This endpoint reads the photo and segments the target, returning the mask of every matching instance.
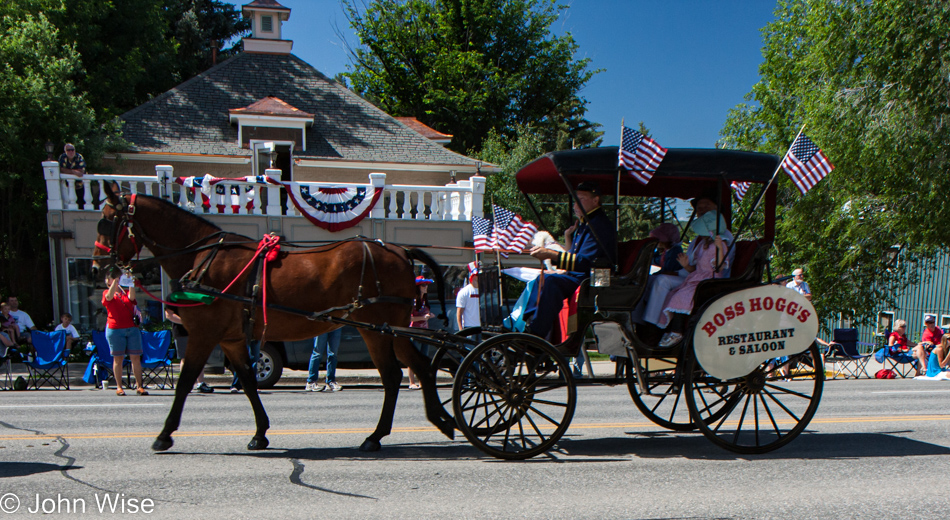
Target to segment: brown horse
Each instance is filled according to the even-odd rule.
[[[437,277],[441,273],[433,259],[419,249],[410,250],[365,240],[350,240],[308,250],[280,251],[275,260],[267,262],[266,296],[268,305],[313,312],[348,306],[359,298],[370,302],[349,310],[348,319],[365,323],[404,327],[410,324],[411,303],[416,293],[411,258],[430,264]],[[238,275],[254,259],[258,241],[223,231],[212,223],[159,198],[142,195],[118,194],[119,186],[106,184],[102,218],[110,222],[100,223],[95,257],[111,254],[114,263],[126,264],[138,255],[143,246],[149,249],[172,280],[200,274],[200,285],[222,291],[235,280],[227,294],[244,296],[249,276],[256,276],[253,267]],[[189,334],[189,343],[175,398],[164,427],[151,447],[162,452],[173,445],[172,433],[177,430],[186,398],[215,345],[219,344],[233,366],[255,413],[256,431],[247,449],[256,450],[267,448],[269,421],[258,394],[256,377],[251,368],[244,327],[245,303],[220,297],[209,305],[180,307],[179,314]],[[386,390],[377,429],[360,445],[363,452],[380,450],[380,440],[391,432],[393,416],[402,377],[401,361],[420,377],[428,419],[450,438],[454,438],[454,419],[442,409],[428,365],[428,359],[416,350],[408,339],[359,329]],[[270,308],[267,313],[266,340],[303,340],[332,331],[341,325]],[[260,303],[255,308],[252,337],[261,341],[265,323]],[[331,315],[342,317],[347,310],[335,310]]]

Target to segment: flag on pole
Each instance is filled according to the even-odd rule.
[[[792,144],[781,165],[801,192],[804,195],[822,179],[835,168],[820,149],[805,134],[801,133]]]
[[[659,166],[667,151],[668,150],[660,146],[652,139],[635,130],[622,125],[622,138],[619,152],[618,165],[624,167],[641,183],[647,184]]]
[[[522,220],[521,216],[497,205],[493,205],[493,213],[494,217],[492,243],[493,247],[508,252],[522,252],[537,231],[536,225],[529,221]],[[506,258],[508,254],[502,253]]]
[[[474,244],[476,252],[484,252],[492,250],[491,239],[489,235],[492,225],[490,220],[473,215],[472,218],[473,236]]]
[[[751,185],[751,182],[740,182],[732,181],[731,187],[734,191],[736,197],[738,201],[741,201],[745,195]]]

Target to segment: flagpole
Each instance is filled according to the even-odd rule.
[[[726,257],[717,266],[716,271],[719,270],[731,251],[734,247],[735,243],[757,208],[763,196],[771,186],[777,177],[794,144],[802,134],[807,122],[801,128],[779,163],[771,178],[764,188],[758,193],[751,207],[746,214],[736,233],[734,233],[733,243],[727,248]]]
[[[497,270],[498,272],[498,296],[499,294],[498,307],[500,313],[504,303],[503,290],[503,276],[501,266],[501,260],[500,251],[497,246],[497,241],[494,240],[493,248],[495,253]],[[495,206],[493,194],[491,198],[492,208],[492,230],[493,238],[495,235],[495,223],[497,220],[495,213]]]

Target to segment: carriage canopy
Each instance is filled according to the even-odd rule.
[[[715,149],[669,149],[660,166],[648,184],[644,185],[618,167],[618,146],[549,152],[525,166],[516,175],[517,186],[526,196],[532,194],[567,194],[566,184],[574,186],[587,180],[599,184],[602,193],[641,197],[670,197],[688,199],[720,192],[722,214],[731,222],[731,182],[747,182],[764,186],[770,181],[781,159],[774,155],[755,152]],[[774,237],[775,184],[766,192],[763,207],[765,214],[765,238],[770,240]]]

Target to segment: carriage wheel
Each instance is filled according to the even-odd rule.
[[[641,389],[637,381],[637,374],[630,360],[627,360],[626,381],[629,392],[634,403],[644,416],[661,427],[676,431],[690,431],[696,428],[692,422],[683,391],[685,377],[677,377],[676,370],[677,358],[639,358],[638,360],[649,394],[641,394]]]
[[[794,355],[783,361],[776,359],[763,363],[746,376],[726,381],[720,380],[703,371],[695,357],[691,356],[686,399],[693,421],[710,441],[728,450],[745,454],[757,454],[769,452],[790,442],[804,430],[814,415],[820,402],[824,379],[824,369],[818,348],[813,344],[804,352]],[[791,369],[791,381],[782,381],[784,369]]]
[[[462,360],[470,350],[463,350],[468,347],[459,348],[443,346],[438,348],[437,352],[433,357],[430,366],[430,372],[436,383],[436,392],[439,399],[439,403],[446,415],[451,416],[452,386]]]
[[[453,387],[453,406],[458,427],[472,444],[485,453],[501,459],[526,459],[545,452],[555,444],[569,427],[576,404],[576,390],[569,364],[549,343],[537,337],[525,334],[513,333],[496,336],[480,344],[461,361]]]

